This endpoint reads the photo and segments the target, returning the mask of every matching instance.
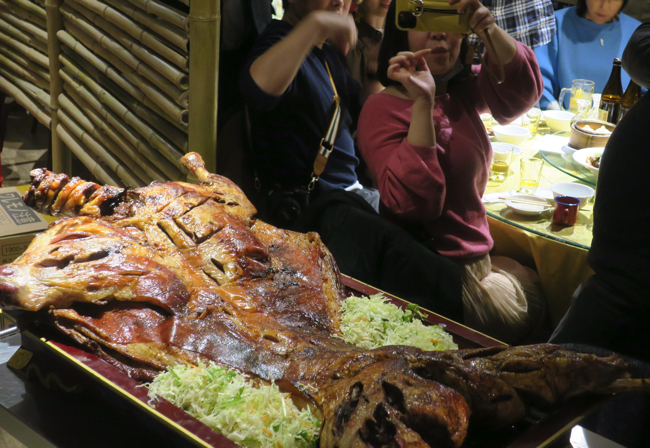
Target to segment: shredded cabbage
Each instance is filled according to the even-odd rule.
[[[290,399],[289,394],[280,392],[275,384],[260,384],[253,387],[253,381],[247,376],[216,365],[211,362],[207,365],[202,364],[197,367],[184,365],[174,366],[159,375],[148,386],[150,399],[155,399],[156,395],[161,396],[242,447],[259,448],[290,448],[315,447],[319,436],[321,423],[308,408],[299,410]]]
[[[321,423],[307,407],[301,411],[293,403],[288,394],[280,392],[275,384],[260,384],[249,377],[210,362],[197,367],[186,365],[173,366],[159,375],[148,386],[150,400],[161,396],[241,446],[253,448],[290,448],[317,447]],[[417,305],[409,305],[405,311],[389,302],[386,298],[380,294],[367,297],[348,297],[342,305],[342,333],[345,341],[366,349],[372,349],[387,345],[410,345],[426,350],[446,350],[458,348],[451,336],[439,326],[422,324],[422,315]]]
[[[410,304],[405,311],[388,301],[383,295],[377,294],[369,297],[349,297],[343,303],[341,328],[343,335],[342,339],[365,349],[373,349],[388,345],[406,345],[413,346],[426,350],[447,350],[459,348],[453,341],[452,336],[441,327],[436,325],[424,325],[421,320],[423,316],[416,304]]]

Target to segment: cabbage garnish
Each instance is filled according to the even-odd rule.
[[[149,386],[149,397],[154,400],[156,395],[164,398],[242,447],[259,448],[292,448],[315,447],[320,433],[320,422],[307,407],[301,411],[295,406],[287,393],[282,393],[275,384],[259,384],[246,375],[216,365],[211,362],[197,367],[184,365],[174,366],[157,376]]]
[[[391,303],[381,293],[367,297],[349,297],[343,302],[341,328],[343,340],[364,349],[373,349],[389,345],[407,345],[417,347],[424,350],[449,350],[458,348],[451,336],[442,327],[435,325],[424,325],[422,321],[423,316],[417,304],[410,304],[405,310]]]
[[[306,408],[301,411],[292,403],[289,394],[280,392],[276,384],[265,384],[211,362],[197,366],[174,366],[159,375],[148,386],[150,399],[161,396],[241,446],[253,448],[299,448],[316,447],[320,432],[321,421]],[[342,303],[342,340],[365,349],[373,349],[388,345],[410,345],[426,350],[449,350],[458,348],[449,334],[439,326],[422,324],[423,315],[416,304],[411,304],[404,310],[392,304],[381,293],[368,297],[349,297]],[[312,387],[307,385],[298,385],[302,388]]]

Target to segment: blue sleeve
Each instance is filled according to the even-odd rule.
[[[557,101],[560,91],[560,85],[557,74],[558,58],[558,36],[556,35],[548,44],[538,47],[534,50],[538,61],[544,84],[544,88],[542,96],[539,102],[540,108],[546,110],[550,102]]]
[[[256,42],[251,50],[239,76],[239,88],[246,104],[252,109],[262,111],[268,111],[273,109],[292,89],[295,78],[285,92],[281,95],[277,96],[266,93],[261,89],[253,79],[250,73],[250,68],[254,61],[272,47],[284,38],[286,34],[273,33],[268,34],[263,34]]]

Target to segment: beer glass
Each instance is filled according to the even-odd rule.
[[[559,98],[559,103],[561,110],[566,110],[564,106],[564,98],[567,92],[570,92],[569,111],[576,112],[587,110],[592,102],[592,97],[594,93],[594,81],[583,79],[574,79],[571,88],[562,88]]]

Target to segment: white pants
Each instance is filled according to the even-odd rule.
[[[530,336],[547,322],[546,305],[537,274],[531,269],[523,266],[514,260],[506,257],[486,255],[482,257],[457,262],[462,269],[464,318],[465,325],[509,344],[515,344]]]

